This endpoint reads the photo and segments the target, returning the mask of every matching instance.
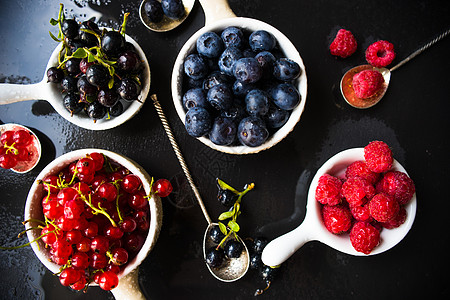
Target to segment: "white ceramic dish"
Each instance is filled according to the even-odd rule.
[[[191,36],[181,49],[178,55],[174,65],[171,82],[172,96],[175,107],[180,119],[184,125],[186,113],[183,108],[182,101],[183,92],[182,87],[184,73],[183,68],[184,59],[195,50],[196,40],[204,33],[210,31],[219,32],[230,26],[235,26],[250,31],[265,30],[273,34],[286,57],[291,59],[298,63],[301,69],[301,76],[294,82],[301,96],[301,100],[297,107],[292,111],[289,119],[286,124],[275,133],[263,144],[257,147],[249,147],[241,145],[237,146],[220,146],[213,143],[206,137],[202,137],[198,138],[201,142],[215,150],[231,154],[245,154],[256,153],[269,148],[275,145],[288,135],[293,129],[299,120],[303,112],[306,101],[307,91],[307,80],[305,67],[299,53],[296,48],[284,34],[272,26],[261,21],[249,18],[236,17],[231,10],[225,0],[204,0],[200,2],[205,12],[206,20],[206,25]]]
[[[274,266],[279,265],[285,261],[307,242],[312,241],[319,241],[341,252],[352,255],[359,256],[367,256],[366,254],[356,251],[351,244],[348,234],[336,235],[329,232],[325,227],[322,221],[321,209],[321,205],[315,198],[315,191],[320,177],[325,173],[342,178],[348,165],[357,160],[364,160],[364,148],[353,148],[338,153],[325,162],[313,178],[309,188],[305,219],[297,228],[271,241],[265,248],[262,254],[262,259],[265,265]],[[391,229],[382,229],[380,236],[381,241],[379,245],[373,249],[369,255],[374,255],[382,253],[390,249],[396,245],[404,238],[411,228],[415,218],[417,203],[416,194],[405,207],[407,214],[406,222],[397,228]],[[398,161],[394,160],[392,169],[406,173],[406,171]]]
[[[137,273],[138,267],[154,246],[158,238],[162,222],[162,205],[159,197],[153,195],[149,200],[150,227],[144,245],[138,253],[119,274],[119,285],[111,291],[114,295],[116,299],[145,299],[139,288]],[[145,193],[149,195],[151,187],[150,185],[151,179],[148,173],[134,161],[122,155],[110,151],[99,149],[79,149],[65,154],[55,159],[42,170],[37,179],[41,179],[48,175],[56,174],[72,162],[92,152],[99,152],[126,168],[141,179]],[[44,195],[42,184],[38,184],[36,180],[30,189],[25,206],[25,220],[34,219],[43,220],[42,206],[41,202]],[[50,253],[44,246],[43,242],[40,240],[36,243],[31,243],[31,247],[41,262],[53,273],[58,273],[60,266],[50,261]],[[28,239],[31,241],[39,237],[40,232],[37,230],[29,230],[27,233]],[[25,225],[26,229],[37,226],[36,222],[30,222]]]
[[[133,40],[130,36],[126,35],[124,38],[134,46],[143,62],[144,67],[141,93],[138,98],[139,101],[134,101],[130,103],[123,101],[124,107],[124,111],[119,117],[112,117],[108,120],[104,118],[95,122],[85,114],[83,112],[73,115],[64,107],[60,90],[60,85],[47,82],[46,71],[51,67],[58,65],[58,56],[63,44],[59,44],[52,53],[46,67],[42,81],[38,83],[25,85],[19,84],[0,84],[0,105],[13,103],[21,101],[34,100],[47,100],[61,116],[70,122],[82,128],[93,130],[104,130],[113,128],[122,124],[137,114],[145,102],[150,88],[150,70],[148,62],[144,52],[137,42]]]

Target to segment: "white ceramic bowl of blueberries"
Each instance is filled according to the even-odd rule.
[[[230,154],[245,154],[256,153],[274,146],[291,132],[301,117],[306,102],[307,84],[305,67],[298,51],[286,36],[270,25],[254,19],[237,17],[219,20],[197,31],[183,46],[176,60],[172,76],[172,97],[178,114],[185,126],[187,133],[213,149]]]

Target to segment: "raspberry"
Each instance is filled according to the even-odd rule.
[[[341,198],[342,198],[340,193],[342,184],[341,180],[328,174],[323,174],[319,179],[318,184],[316,188],[315,196],[316,200],[322,204],[335,205],[341,203]]]
[[[364,99],[369,98],[373,96],[383,87],[384,79],[381,73],[375,70],[365,70],[360,72],[353,76],[352,82],[352,86],[356,96],[359,98]]]
[[[406,210],[402,205],[397,215],[392,219],[386,222],[380,224],[387,229],[391,229],[396,228],[403,224],[406,220],[407,214]]]
[[[366,180],[360,177],[353,177],[346,180],[342,186],[341,191],[342,195],[347,201],[351,207],[364,205],[367,201],[367,200],[372,198],[375,194],[375,187]]]
[[[414,195],[415,191],[415,186],[413,181],[409,178],[407,174],[399,171],[388,171],[378,183],[376,187],[377,192],[382,192],[392,197],[400,203],[398,204],[404,205],[408,203]]]
[[[332,206],[328,205],[324,205],[322,209],[322,215],[324,224],[328,231],[335,234],[340,234],[349,230],[351,226],[352,222],[352,216],[349,209],[342,205],[338,205]]]
[[[400,208],[398,201],[387,195],[382,193],[379,193],[372,198],[369,203],[369,209],[372,216],[375,220],[382,223],[387,222],[391,220],[396,217],[399,212]]]
[[[381,40],[374,43],[367,48],[365,55],[367,62],[373,66],[379,68],[384,67],[390,64],[394,60],[395,56],[394,48],[393,44],[387,41]]]
[[[370,211],[368,205],[364,205],[366,206],[355,206],[350,209],[352,216],[358,221],[364,221],[371,222],[373,219],[370,213]]]
[[[365,254],[369,254],[379,243],[380,239],[380,232],[372,225],[366,222],[357,221],[354,225],[351,230],[350,235],[350,240],[352,245],[356,251],[361,252]]]
[[[386,172],[392,167],[393,159],[392,151],[387,144],[381,141],[373,141],[367,145],[364,149],[364,156],[366,164],[371,171],[378,173]]]
[[[345,58],[351,55],[355,52],[357,48],[357,44],[356,40],[353,35],[350,31],[344,29],[340,29],[337,34],[330,46],[330,50],[331,54],[335,56],[339,56],[343,58]]]
[[[360,177],[366,179],[369,183],[374,184],[378,181],[379,177],[378,173],[373,172],[369,169],[364,161],[355,161],[347,167],[345,174],[345,178]]]

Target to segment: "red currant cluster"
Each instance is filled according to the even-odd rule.
[[[142,248],[150,226],[150,220],[148,200],[139,177],[133,174],[127,169],[99,153],[91,153],[68,165],[57,175],[49,175],[41,180],[44,189],[47,193],[42,200],[42,205],[45,222],[41,228],[41,239],[50,248],[51,260],[55,263],[62,266],[59,278],[62,285],[69,286],[75,290],[84,290],[90,282],[96,282],[103,290],[110,290],[116,287],[119,281],[118,275],[124,267]],[[169,181],[162,178],[153,184],[151,193],[162,195],[168,195],[172,188]]]
[[[33,141],[33,135],[29,131],[22,129],[16,131],[12,130],[9,130],[2,133],[0,139],[0,167],[6,169],[10,169],[15,167],[20,162],[25,162],[29,161],[33,158],[31,146]]]

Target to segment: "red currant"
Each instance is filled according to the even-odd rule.
[[[77,190],[71,187],[67,187],[62,189],[58,192],[57,197],[59,204],[64,206],[66,202],[73,200],[74,200],[79,196]]]
[[[109,246],[109,242],[107,238],[103,236],[99,235],[98,235],[91,240],[91,250],[96,253],[104,253],[108,250]]]
[[[92,152],[89,156],[94,162],[95,167],[94,168],[95,171],[98,171],[102,169],[103,167],[104,162],[104,158],[103,154],[95,152],[93,154]]]
[[[87,226],[86,227],[82,232],[85,237],[92,238],[96,236],[97,236],[98,232],[98,224],[94,222],[88,222]]]
[[[126,237],[124,241],[125,245],[125,247],[129,252],[136,253],[141,249],[144,243],[145,239],[142,235],[136,232],[133,232]]]
[[[81,215],[84,211],[84,203],[83,201],[78,199],[74,199],[74,200],[67,201],[64,205],[64,216],[69,219],[79,219]]]
[[[87,196],[91,193],[91,189],[87,183],[81,182],[77,182],[72,186],[78,193],[82,195]]]
[[[56,220],[56,224],[61,230],[65,231],[69,231],[73,229],[74,229],[74,221],[73,219],[69,219],[62,215]]]
[[[80,252],[86,253],[86,252],[90,251],[90,241],[92,241],[88,238],[84,237],[76,245],[76,249]]]
[[[108,264],[105,271],[111,271],[115,273],[116,274],[118,274],[121,270],[121,269],[118,265],[110,264],[112,263]]]
[[[90,257],[90,266],[95,269],[102,269],[106,267],[108,263],[108,259],[106,255],[103,253],[97,253],[93,252]]]
[[[169,180],[165,179],[159,179],[154,183],[152,188],[153,190],[158,196],[163,197],[167,197],[173,190],[173,188]]]
[[[128,233],[133,231],[136,229],[137,225],[136,221],[130,217],[125,217],[120,227],[122,230],[123,231]]]
[[[58,176],[52,175],[47,175],[42,181],[44,190],[47,192],[50,192],[51,194],[55,194],[59,192],[58,183]]]
[[[94,178],[94,173],[89,173],[91,174],[77,174],[78,179],[82,182],[89,184],[91,184],[93,182]]]
[[[120,228],[116,227],[115,227],[110,224],[111,225],[106,226],[105,233],[105,235],[108,239],[112,240],[116,240],[121,239],[124,233]]]
[[[21,147],[25,147],[31,143],[32,141],[32,137],[31,133],[25,130],[17,130],[19,131],[15,131],[13,135],[13,141],[15,142],[15,146]]]
[[[55,228],[53,225],[50,224],[43,228],[42,227],[41,234],[43,237],[42,236],[42,241],[48,245],[52,245],[55,241],[56,243],[57,238],[62,238],[62,232],[56,233]]]
[[[60,273],[59,277],[60,283],[64,286],[69,286],[75,283],[81,279],[81,272],[80,272],[74,268],[70,267],[65,269]]]
[[[81,276],[80,280],[75,283],[69,286],[74,290],[80,291],[84,289],[87,283],[86,277],[85,276]]]
[[[127,263],[128,259],[128,252],[123,248],[115,248],[111,251],[112,263],[119,266],[124,264]]]
[[[95,175],[93,181],[91,182],[92,190],[95,191],[96,191],[99,186],[107,182],[107,180],[106,176],[102,175]]]
[[[5,169],[9,169],[14,168],[17,164],[17,156],[11,153],[0,154],[0,167],[4,168]]]
[[[59,239],[53,243],[51,247],[52,247],[52,252],[54,256],[68,258],[72,253],[72,249],[71,244],[69,244],[66,240],[62,239]]]
[[[137,210],[142,209],[147,205],[148,205],[148,202],[141,193],[138,192],[131,195],[128,199],[128,203],[130,207]]]
[[[77,252],[73,254],[71,260],[72,266],[76,269],[83,270],[88,268],[90,264],[89,257],[86,253],[82,252]]]
[[[86,157],[78,160],[77,164],[76,162],[76,167],[79,174],[86,175],[93,174],[95,171],[95,162],[91,159]]]
[[[104,290],[109,290],[107,291],[114,289],[119,283],[118,275],[111,271],[105,271],[104,273],[100,275],[99,280],[99,286]]]
[[[73,245],[79,243],[82,239],[83,237],[80,231],[78,230],[70,230],[72,231],[68,231],[65,236],[66,241]]]
[[[122,183],[121,181],[121,186],[124,191],[128,193],[133,193],[138,190],[141,185],[141,181],[139,177],[133,174],[129,174],[124,177]]]
[[[117,189],[115,185],[107,182],[100,185],[97,190],[97,195],[109,202],[116,200],[117,194]]]
[[[47,201],[43,204],[43,212],[46,217],[51,220],[56,219],[63,215],[64,211],[64,209],[55,198],[51,200]]]
[[[14,143],[13,139],[14,131],[5,131],[5,132],[1,134],[0,141],[2,145],[6,145],[10,146]]]

